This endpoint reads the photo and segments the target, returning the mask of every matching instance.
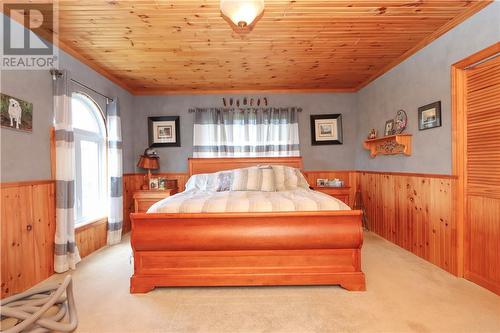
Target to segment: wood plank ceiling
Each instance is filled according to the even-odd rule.
[[[95,1],[63,0],[59,2],[60,42],[134,94],[188,93],[221,91],[278,90],[356,91],[463,20],[487,5],[490,1],[428,0],[344,1],[282,0],[266,0],[264,14],[249,34],[236,33],[221,16],[218,0]]]

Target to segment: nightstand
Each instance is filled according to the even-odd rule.
[[[321,192],[327,194],[336,198],[342,201],[348,205],[349,205],[350,199],[350,187],[319,187],[315,186],[314,185],[313,190]]]
[[[134,192],[133,197],[134,201],[135,213],[144,213],[155,203],[161,200],[170,196],[170,195],[175,193],[175,189],[167,189],[165,190],[139,190]]]

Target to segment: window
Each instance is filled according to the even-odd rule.
[[[199,108],[195,110],[193,137],[193,157],[246,157],[269,156],[300,156],[299,150],[298,109],[293,107],[287,108],[276,108],[266,107],[262,108],[245,107],[236,109],[230,108],[213,108],[205,109]]]
[[[72,113],[72,120],[74,132],[75,154],[75,169],[76,173],[75,186],[75,224],[81,225],[106,216],[106,130],[103,116],[97,104],[87,96],[81,93],[73,93],[71,101]]]

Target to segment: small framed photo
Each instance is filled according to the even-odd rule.
[[[322,145],[341,144],[343,143],[342,122],[342,118],[341,114],[328,114],[324,115],[310,115],[311,127],[311,131],[312,145]]]
[[[418,114],[419,130],[424,130],[442,126],[441,125],[441,100],[418,108]]]
[[[394,119],[393,119],[386,121],[384,130],[384,134],[385,136],[389,136],[394,134]]]
[[[150,178],[149,183],[149,189],[152,190],[158,190],[159,188],[159,178]]]
[[[321,179],[319,178],[315,181],[317,181],[317,184],[315,185],[320,186],[325,186],[328,180],[329,179]]]
[[[159,183],[158,188],[161,190],[165,190],[167,187],[167,179],[162,177],[159,178]]]
[[[180,135],[179,116],[157,116],[155,117],[148,117],[148,123],[149,145],[151,147],[159,147],[180,146]]]

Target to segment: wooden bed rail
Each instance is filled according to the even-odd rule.
[[[361,211],[344,211],[252,213],[164,214],[131,214],[132,224],[131,242],[134,253],[134,274],[131,278],[131,293],[147,292],[158,286],[220,286],[265,285],[319,285],[338,284],[349,290],[365,290],[365,278],[361,268],[361,249],[363,238],[361,223]]]

